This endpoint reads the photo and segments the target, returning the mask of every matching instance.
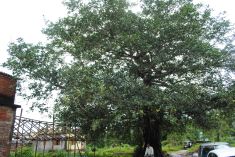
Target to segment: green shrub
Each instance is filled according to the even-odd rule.
[[[18,148],[17,151],[13,152],[10,153],[10,157],[34,157],[34,155],[31,147],[24,147],[22,148]]]

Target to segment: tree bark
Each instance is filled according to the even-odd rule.
[[[157,157],[163,157],[162,151],[161,140],[161,115],[157,113],[157,114],[150,110],[150,109],[146,109],[144,110],[143,123],[143,135],[145,144],[144,145],[146,149],[146,145],[149,144],[153,147],[154,151],[154,156]]]

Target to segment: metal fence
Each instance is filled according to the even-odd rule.
[[[79,128],[73,125],[59,123],[55,123],[54,119],[53,117],[53,122],[49,122],[36,120],[22,117],[22,113],[20,116],[16,116],[13,131],[11,147],[11,157],[50,157],[48,156],[57,157],[67,157],[84,156],[82,152],[85,149],[86,145],[79,133]]]

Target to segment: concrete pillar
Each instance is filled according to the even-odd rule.
[[[15,105],[14,103],[16,88],[16,79],[9,75],[4,73],[0,72],[0,157],[9,157],[11,143],[14,125],[15,116],[16,112],[16,109],[20,107],[19,105]]]

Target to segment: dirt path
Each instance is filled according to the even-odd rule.
[[[187,150],[179,150],[181,151],[174,152],[169,154],[170,156],[171,157],[188,157],[192,155],[189,155]]]
[[[190,153],[186,150],[179,150],[181,151],[174,152],[169,154],[170,157],[198,157],[198,154],[196,153]]]

